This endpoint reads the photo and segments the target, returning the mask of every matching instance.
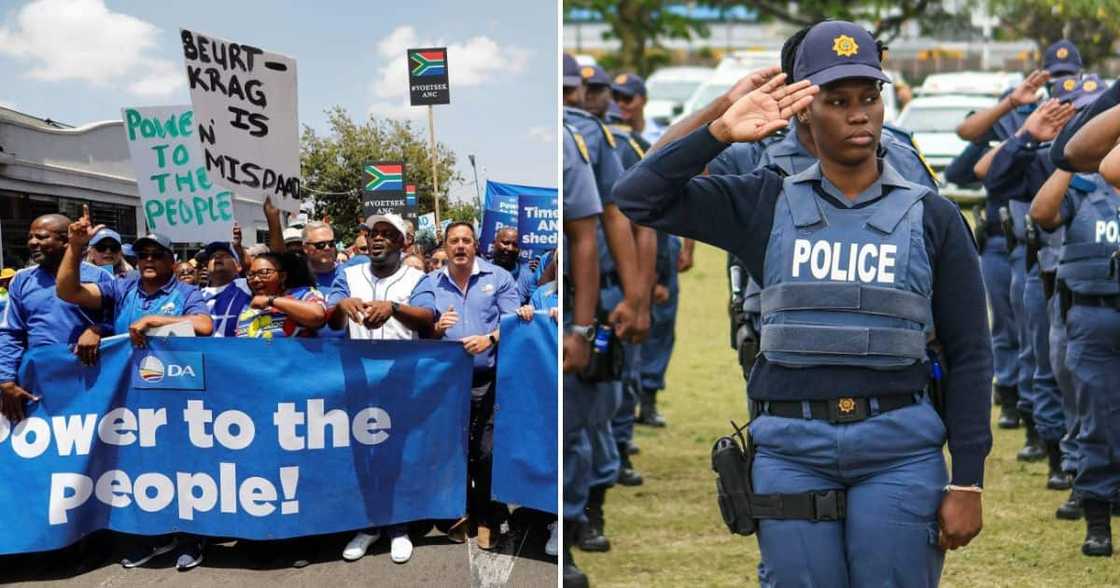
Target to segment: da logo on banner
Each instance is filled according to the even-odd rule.
[[[149,353],[134,359],[134,367],[131,380],[133,388],[144,389],[168,389],[201,390],[205,389],[203,354],[196,352],[161,352]]]

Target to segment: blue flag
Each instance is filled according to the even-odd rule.
[[[510,184],[486,181],[486,193],[479,236],[480,249],[484,255],[489,256],[492,252],[492,246],[498,230],[505,226],[518,227],[519,205],[519,197],[523,195],[530,196],[545,196],[557,198],[558,192],[556,188],[549,188]]]
[[[541,253],[558,247],[558,240],[560,217],[557,196],[521,195],[519,201],[518,221],[519,245],[521,251],[528,251]]]
[[[424,341],[357,341],[322,339],[252,340],[248,339],[152,338],[148,349],[137,350],[124,338],[104,341],[99,364],[84,368],[65,346],[36,347],[23,357],[19,382],[42,400],[29,406],[28,417],[14,427],[0,416],[0,470],[7,481],[0,488],[0,543],[0,554],[60,548],[100,528],[148,535],[177,532],[264,540],[344,531],[431,518],[455,518],[464,514],[471,361],[459,343]]]
[[[558,324],[543,312],[537,312],[532,322],[525,322],[513,315],[502,319],[497,363],[498,367],[496,386],[492,493],[495,500],[517,504],[556,514],[558,500],[557,485],[558,475],[557,376]]]

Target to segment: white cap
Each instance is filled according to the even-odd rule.
[[[381,222],[388,223],[398,230],[403,238],[407,235],[405,223],[401,216],[394,214],[390,214],[386,215],[372,215],[366,219],[366,224],[371,230],[377,222]]]
[[[284,243],[301,242],[303,241],[302,234],[301,230],[296,228],[289,227],[283,230],[283,237]]]

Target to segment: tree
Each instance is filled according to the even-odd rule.
[[[661,39],[689,39],[696,35],[706,38],[710,33],[707,23],[688,16],[681,8],[685,3],[669,0],[565,0],[566,14],[571,15],[573,10],[587,10],[610,26],[604,37],[618,39],[621,45],[616,60],[608,59],[604,62],[611,68],[637,72],[645,77],[657,66]],[[873,34],[887,42],[893,40],[907,21],[920,17],[929,9],[940,5],[941,0],[804,0],[793,3],[783,0],[755,0],[747,6],[759,12],[763,19],[773,19],[799,26],[810,25],[825,19],[874,22]],[[688,5],[722,9],[743,6],[742,0],[698,0]]]
[[[432,185],[430,152],[424,131],[415,127],[412,122],[376,118],[372,116],[362,124],[354,122],[343,108],[337,106],[327,111],[331,130],[329,135],[321,136],[305,125],[301,139],[301,158],[302,180],[310,195],[315,197],[315,192],[346,193],[348,195],[316,197],[315,218],[327,215],[334,221],[335,237],[347,241],[352,239],[362,216],[360,194],[366,162],[380,160],[403,160],[406,165],[406,181],[417,186],[417,214],[423,214],[434,209],[434,193]],[[463,180],[455,170],[456,155],[441,143],[437,148],[437,163],[441,212],[448,209],[448,187]]]
[[[1072,40],[1077,46],[1086,67],[1113,56],[1113,43],[1120,37],[1120,23],[1113,17],[1120,9],[1120,0],[990,0],[993,14],[1001,19],[1005,31],[1010,32],[1010,38],[1024,38],[1034,40],[1042,51],[1051,44],[1063,38]]]

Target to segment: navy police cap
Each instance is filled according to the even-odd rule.
[[[876,42],[866,30],[854,23],[843,21],[826,21],[813,26],[806,35],[799,47],[796,55],[793,73],[794,80],[799,81],[807,79],[815,85],[824,85],[837,80],[849,78],[868,78],[890,83],[890,78],[883,73]]]
[[[1089,74],[1081,79],[1073,99],[1073,104],[1075,108],[1080,109],[1093,103],[1106,89],[1104,82],[1098,74]]]
[[[1081,71],[1082,65],[1081,57],[1076,47],[1071,41],[1064,39],[1056,42],[1046,49],[1042,66],[1052,75],[1064,74],[1075,74]]]
[[[633,96],[637,95],[645,97],[648,93],[643,79],[638,75],[631,73],[621,73],[616,76],[611,86],[613,91],[629,96]]]
[[[602,68],[596,65],[590,65],[580,68],[580,74],[584,81],[588,85],[602,85],[607,86],[611,85],[611,79]]]
[[[577,87],[582,84],[582,80],[578,63],[571,54],[563,53],[563,87]]]

